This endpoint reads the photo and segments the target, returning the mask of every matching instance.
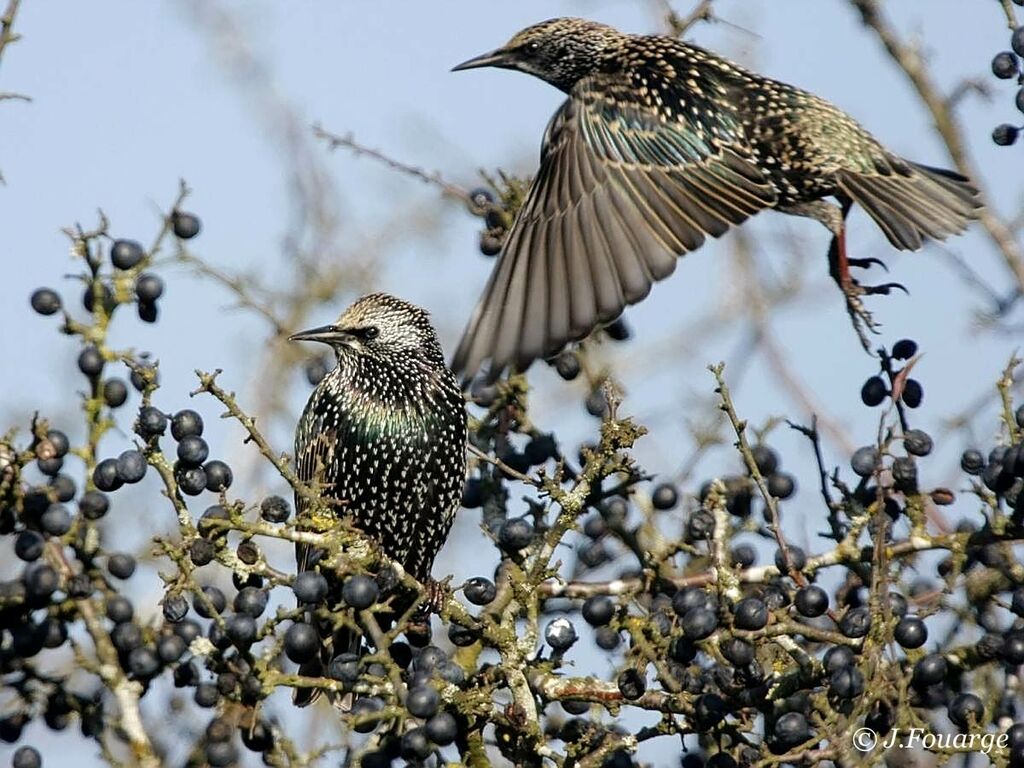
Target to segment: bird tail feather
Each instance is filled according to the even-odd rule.
[[[891,166],[870,175],[843,170],[836,175],[839,189],[861,206],[872,218],[896,248],[904,250],[920,250],[924,238],[940,240],[963,231],[971,220],[976,219],[981,206],[978,191],[967,178],[951,171],[934,168],[894,158]]]

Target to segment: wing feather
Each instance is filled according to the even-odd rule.
[[[686,109],[670,119],[614,96],[616,84],[601,80],[609,75],[581,80],[552,119],[545,134],[540,169],[514,221],[495,268],[454,355],[452,368],[467,381],[488,361],[492,380],[510,365],[521,370],[618,316],[626,306],[644,299],[654,283],[672,273],[677,257],[702,246],[708,234],[715,238],[776,201],[776,191],[766,174],[758,167],[737,120],[726,114],[710,129]],[[701,119],[711,119],[709,110],[701,110]]]

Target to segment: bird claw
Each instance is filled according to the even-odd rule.
[[[858,284],[857,288],[860,293],[864,295],[889,295],[892,289],[899,289],[909,296],[909,290],[903,284],[896,282],[890,282],[877,285],[863,286]]]
[[[868,333],[879,335],[881,325],[876,321],[864,305],[861,296],[870,293],[854,281],[850,284],[843,287],[843,292],[846,298],[847,311],[851,319],[852,324],[865,351],[871,353],[872,347]]]
[[[885,272],[889,272],[887,265],[880,259],[873,257],[868,257],[866,258],[848,258],[847,262],[850,267],[855,267],[864,269],[868,269],[872,266],[877,265],[881,267]]]
[[[446,583],[435,580],[430,577],[424,585],[426,589],[426,593],[418,613],[424,617],[428,617],[432,614],[440,614],[448,598],[450,591]]]

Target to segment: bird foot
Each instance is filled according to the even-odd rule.
[[[847,285],[841,285],[846,301],[847,311],[850,317],[855,331],[865,351],[870,353],[872,348],[868,333],[878,335],[880,324],[876,322],[871,314],[865,307],[861,297],[869,292],[864,290],[864,286],[859,285],[856,281],[851,280]]]
[[[426,590],[426,594],[421,609],[426,615],[435,614],[440,614],[450,594],[450,590],[448,586],[447,582],[442,582],[429,578],[425,584]]]
[[[412,645],[419,647],[429,643],[431,635],[430,624],[430,615],[435,614],[440,614],[450,594],[450,590],[446,582],[440,582],[431,578],[424,583],[425,591],[424,599],[406,625],[405,632],[407,638]]]
[[[847,310],[864,349],[870,353],[871,349],[868,333],[877,335],[881,326],[875,321],[870,313],[863,304],[862,297],[870,295],[889,295],[893,289],[900,289],[909,295],[907,288],[898,282],[893,282],[876,285],[862,285],[852,278],[840,286],[846,298]]]
[[[885,272],[889,272],[887,265],[880,259],[873,257],[869,257],[865,258],[847,258],[847,265],[850,267],[854,267],[863,269],[867,269],[875,265],[880,266]]]

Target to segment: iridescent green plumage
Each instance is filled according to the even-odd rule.
[[[460,502],[465,473],[466,416],[462,392],[447,365],[426,311],[386,294],[374,294],[360,299],[332,325],[295,335],[294,339],[326,342],[334,348],[339,363],[314,389],[300,419],[295,439],[296,472],[300,479],[315,486],[328,499],[338,503],[338,512],[379,545],[382,552],[423,583],[430,579],[432,563],[446,540]],[[300,670],[305,674],[320,675],[333,654],[359,649],[360,636],[345,630],[325,633],[323,655]],[[299,545],[297,555],[299,571],[314,568],[320,553]],[[391,614],[400,614],[411,604],[403,596],[391,596]],[[312,702],[311,688],[296,693],[296,703],[304,705]],[[300,521],[307,513],[305,498],[296,495],[296,511]],[[390,616],[380,613],[378,620],[387,624]]]

